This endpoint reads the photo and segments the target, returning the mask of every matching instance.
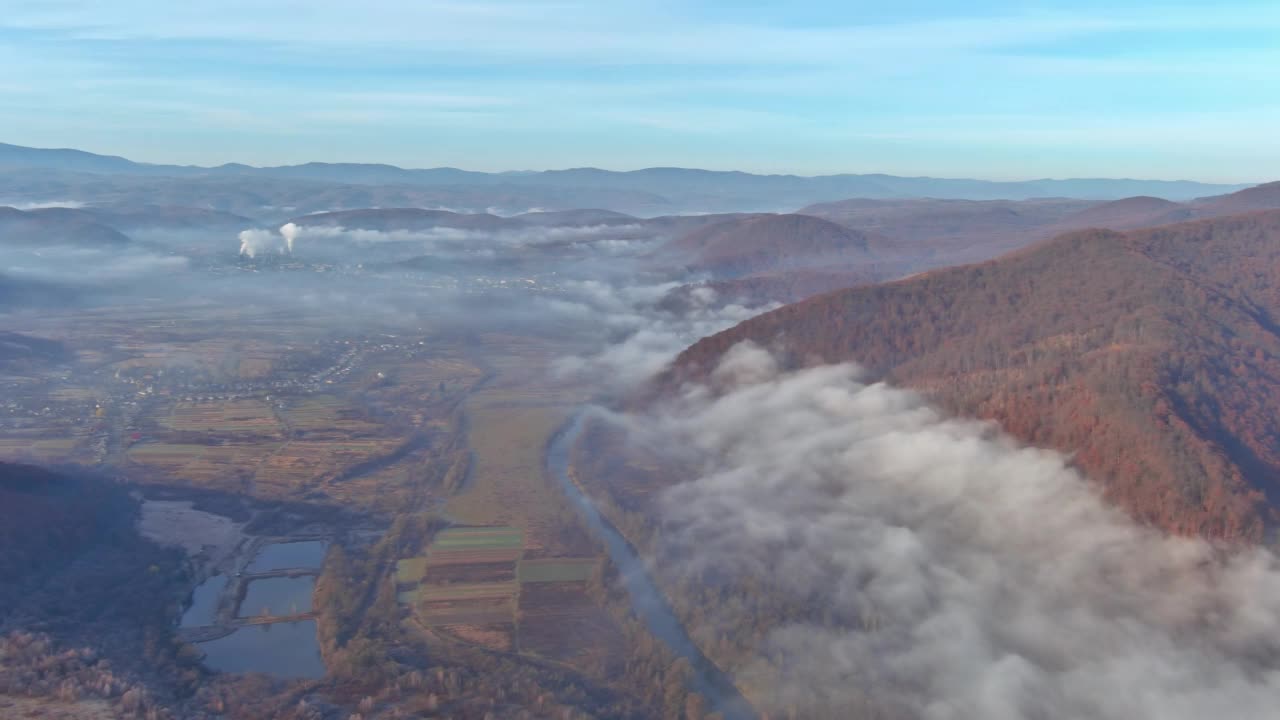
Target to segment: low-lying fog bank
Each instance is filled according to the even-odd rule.
[[[1105,503],[1058,453],[1022,447],[987,423],[945,418],[914,393],[863,380],[858,367],[844,365],[783,372],[769,351],[743,343],[728,354],[706,387],[692,387],[648,414],[613,415],[646,450],[693,472],[664,491],[656,504],[658,531],[652,566],[705,617],[692,632],[707,641],[724,634],[751,647],[733,672],[740,685],[757,689],[770,710],[810,717],[844,717],[855,708],[876,717],[949,719],[1132,718],[1268,717],[1280,699],[1280,562],[1266,549],[1223,550],[1200,540],[1169,537],[1137,524]]]

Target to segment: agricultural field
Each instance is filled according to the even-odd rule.
[[[264,401],[253,399],[241,399],[222,402],[201,403],[197,402],[179,402],[174,405],[168,417],[158,419],[161,425],[176,432],[201,433],[218,436],[237,435],[276,437],[281,436],[281,428],[270,407]]]
[[[493,562],[437,564],[429,566],[423,578],[424,583],[436,585],[446,585],[472,583],[506,583],[517,579],[516,562]]]
[[[396,566],[396,580],[398,584],[416,584],[421,581],[425,574],[427,559],[424,557],[413,557],[399,560]]]
[[[245,491],[257,468],[282,446],[279,441],[247,442],[213,445],[155,442],[143,442],[132,445],[127,452],[128,468],[137,478],[235,492]]]
[[[460,527],[440,531],[428,548],[421,578],[423,582],[443,585],[485,582],[510,583],[516,580],[515,568],[524,551],[523,533],[519,529],[508,527]]]
[[[487,527],[456,527],[438,532],[423,557],[401,560],[397,566],[397,580],[401,601],[409,605],[423,623],[462,640],[494,649],[509,649],[515,646],[514,624],[520,585],[516,578],[516,565],[523,553],[524,535],[518,528],[491,526]]]
[[[513,582],[438,585],[422,584],[417,593],[418,610],[424,622],[430,626],[465,625],[509,622],[513,620],[520,588],[518,583]]]
[[[475,457],[466,489],[451,500],[445,511],[469,525],[510,525],[525,530],[526,550],[532,556],[575,556],[596,552],[591,540],[580,533],[576,513],[544,470],[545,445],[582,399],[580,387],[554,378],[549,368],[565,351],[563,346],[537,338],[483,332],[477,338],[475,351],[493,375],[485,384],[469,394],[462,408],[465,417],[468,445]]]
[[[413,382],[435,381],[431,387],[371,387],[360,379],[373,372],[367,368],[339,378],[340,382],[323,385],[325,392],[313,393],[294,385],[282,394],[174,402],[152,399],[129,430],[128,466],[144,481],[161,481],[167,475],[179,483],[248,492],[261,498],[279,499],[306,496],[389,514],[425,503],[432,494],[441,494],[456,454],[450,437],[460,429],[451,405],[415,405],[414,393],[437,393],[444,377],[480,378],[482,371],[462,361],[416,358],[402,364],[407,367],[423,366]],[[343,367],[355,367],[362,356],[353,349],[344,351]],[[380,401],[376,393],[383,392],[394,401]]]
[[[520,529],[509,527],[460,527],[440,531],[431,544],[428,557],[431,561],[463,555],[473,550],[504,549],[518,549],[523,547],[523,534]]]
[[[521,583],[580,583],[589,581],[601,563],[597,559],[558,558],[523,560],[518,565],[518,577]]]
[[[250,398],[158,404],[138,421],[140,441],[127,448],[128,465],[145,480],[170,480],[189,485],[249,492],[261,498],[284,499],[332,484],[337,500],[357,502],[404,500],[406,496],[381,497],[382,485],[354,480],[349,488],[333,481],[362,466],[394,453],[405,441],[376,423],[347,417],[355,412],[347,401],[332,395],[299,398],[277,416],[275,409],[262,399]],[[323,432],[301,432],[298,428],[324,428]]]
[[[419,389],[434,393],[456,394],[468,390],[483,378],[484,372],[473,364],[463,359],[454,357],[427,357],[425,358],[389,358],[385,360],[387,367],[386,372],[396,385]],[[375,364],[382,358],[374,359]]]
[[[429,502],[432,497],[440,492],[437,482],[448,470],[448,458],[435,455],[428,449],[412,452],[395,462],[357,476],[329,483],[324,488],[325,495],[342,504],[351,507],[365,507],[375,512],[392,515],[404,512],[408,509],[420,507]]]
[[[523,533],[517,529],[508,527],[468,527],[442,530],[428,548],[422,581],[425,587],[437,587],[482,584],[486,583],[507,585],[516,581],[516,565],[523,552]]]
[[[624,656],[625,640],[610,615],[587,595],[584,582],[522,582],[518,606],[517,621],[521,651],[572,665],[587,673],[598,673],[609,664]]]
[[[326,484],[350,468],[390,454],[403,442],[397,438],[383,439],[369,439],[310,441],[291,440],[264,461],[258,468],[254,478],[255,492],[264,496],[284,496],[303,489]]]
[[[474,454],[474,464],[468,484],[464,491],[450,500],[447,511],[468,524],[483,525],[508,525],[521,528],[525,531],[527,549],[537,554],[572,554],[582,548],[560,536],[572,511],[559,491],[546,476],[543,465],[543,451],[547,441],[567,416],[567,411],[556,408],[532,407],[505,407],[487,404],[490,394],[488,388],[476,394],[486,396],[480,402],[468,402],[469,445]]]
[[[242,355],[239,360],[237,376],[243,380],[255,380],[264,379],[270,376],[274,367],[277,356],[273,354],[264,354],[262,355]]]
[[[362,388],[362,398],[366,405],[399,426],[408,426],[421,430],[454,432],[457,428],[456,410],[458,405],[485,377],[484,371],[472,363],[460,358],[432,356],[427,357],[375,355],[369,359],[365,384]]]
[[[11,461],[41,464],[49,464],[67,462],[73,462],[84,459],[88,450],[85,446],[86,438],[75,436],[50,437],[21,433],[10,433],[0,439],[0,459]]]
[[[593,675],[601,673],[610,654],[618,655],[624,641],[618,627],[586,590],[600,568],[599,550],[582,529],[576,513],[544,470],[545,445],[573,410],[575,391],[551,379],[547,364],[562,352],[537,339],[488,334],[479,337],[486,368],[492,374],[483,385],[468,394],[461,406],[467,445],[472,461],[465,486],[446,503],[444,513],[467,525],[438,532],[420,558],[401,565],[397,577],[401,599],[424,625],[455,639],[493,649],[517,651],[568,664]]]
[[[477,401],[493,406],[518,407],[575,407],[589,399],[580,383],[569,380],[556,380],[550,370],[567,352],[563,344],[534,337],[487,333],[479,337],[486,365],[495,375]]]
[[[519,651],[570,664],[586,672],[600,672],[610,654],[616,655],[624,640],[607,612],[598,606],[585,589],[602,562],[597,558],[524,558],[525,536],[519,529],[507,526],[454,527],[438,532],[423,556],[399,561],[396,576],[400,600],[411,608],[424,625],[463,641],[493,649]]]
[[[415,586],[414,588],[397,590],[396,596],[397,602],[401,605],[408,607],[415,607],[419,596],[418,590]]]
[[[258,380],[268,376],[276,363],[284,354],[284,348],[261,341],[249,341],[236,337],[194,338],[171,337],[162,341],[152,340],[144,334],[127,337],[116,344],[116,351],[127,356],[111,365],[109,369],[117,376],[143,376],[149,379],[160,378],[166,370],[175,369],[215,381],[228,382],[243,380]]]
[[[601,565],[601,560],[593,558],[546,558],[520,561],[518,571],[521,588],[517,608],[518,637],[521,651],[574,666],[587,673],[600,672],[623,655],[624,638],[609,614],[594,601],[587,591],[588,584]]]
[[[381,425],[358,417],[358,412],[348,401],[330,394],[304,396],[291,400],[281,412],[282,416],[295,436],[316,439],[373,435],[382,430]]]

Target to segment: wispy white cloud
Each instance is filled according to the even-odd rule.
[[[402,2],[196,2],[167,5],[141,0],[102,3],[66,1],[13,3],[0,18],[0,31],[15,42],[0,48],[0,63],[21,87],[0,97],[0,121],[19,132],[10,141],[67,145],[84,138],[115,142],[144,130],[154,135],[176,125],[203,138],[195,146],[157,137],[133,142],[154,160],[284,162],[324,159],[488,168],[670,164],[806,172],[866,171],[1021,175],[1022,167],[992,168],[953,143],[1040,149],[1038,175],[1064,175],[1081,138],[1132,137],[1141,126],[1156,130],[1138,141],[1146,155],[1123,174],[1161,173],[1185,146],[1165,143],[1173,126],[1203,132],[1236,160],[1207,164],[1201,155],[1181,157],[1176,175],[1259,180],[1268,161],[1240,162],[1268,120],[1264,87],[1279,56],[1265,41],[1267,30],[1280,31],[1280,5],[1244,0],[1209,6],[1088,2],[1037,5],[991,0],[967,6],[910,4],[917,14],[834,4],[758,11],[715,2]],[[934,165],[916,166],[897,142],[926,142]],[[984,125],[979,117],[1025,115],[1028,126]],[[1187,119],[1206,112],[1225,113],[1215,125]],[[217,148],[238,148],[244,152],[214,157]],[[131,155],[133,147],[97,147]],[[808,21],[781,22],[794,12]],[[1104,164],[1090,174],[1115,174]],[[420,143],[426,129],[437,142]]]
[[[51,10],[39,5],[20,6],[2,21],[7,27],[61,32],[80,39],[191,40],[248,42],[280,47],[407,47],[424,56],[447,52],[455,58],[502,64],[516,58],[564,59],[613,63],[727,63],[765,65],[788,63],[824,65],[851,60],[884,60],[883,52],[938,53],[1006,47],[1102,33],[1183,30],[1254,30],[1280,27],[1280,10],[1263,7],[1199,9],[1184,7],[1125,8],[1108,11],[1011,11],[945,15],[923,20],[864,23],[837,20],[823,26],[800,27],[696,20],[667,8],[661,11],[642,3],[502,2],[455,3],[378,0],[357,4],[334,2],[193,2],[157,9],[154,3],[125,0],[108,6],[89,2],[66,2]]]
[[[67,208],[76,209],[85,207],[85,203],[80,201],[72,200],[25,201],[17,200],[8,200],[0,199],[0,207],[6,206],[15,208],[19,210],[26,210],[56,208]]]

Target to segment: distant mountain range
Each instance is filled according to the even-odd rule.
[[[131,240],[118,230],[102,223],[92,215],[81,210],[66,208],[46,208],[26,212],[7,207],[0,207],[0,237],[6,247],[26,246],[39,247],[56,244],[94,247],[127,245]]]
[[[984,263],[932,271],[896,282],[837,290],[759,316],[686,349],[657,387],[670,390],[687,380],[704,378],[728,349],[745,339],[781,351],[795,364],[853,361],[894,383],[917,389],[954,414],[995,420],[1022,441],[1067,452],[1107,496],[1142,521],[1170,531],[1233,540],[1261,541],[1278,520],[1275,503],[1280,495],[1280,295],[1280,211],[1262,211],[1124,232],[1095,229],[1075,231]],[[1126,203],[1128,211],[1162,213],[1177,209],[1144,199]],[[1238,207],[1259,197],[1212,200],[1213,207]]]
[[[697,247],[698,237],[676,239],[663,256],[709,273],[713,286],[723,297],[759,301],[794,301],[836,288],[894,279],[913,273],[957,264],[980,261],[1074,230],[1090,228],[1129,230],[1261,210],[1280,209],[1280,183],[1268,183],[1233,193],[1178,203],[1145,195],[1102,203],[1070,199],[1038,199],[1019,201],[988,201],[917,199],[896,200],[854,199],[812,205],[791,216],[821,218],[872,239],[872,243],[833,240],[838,236],[807,225],[801,233],[793,223],[752,221],[765,216],[738,216],[706,228],[701,235],[718,237],[714,248]],[[831,252],[816,252],[813,237],[827,237],[829,243],[846,248],[837,262]],[[734,267],[731,260],[759,252],[767,247],[769,261]]]
[[[0,174],[36,170],[61,173],[213,180],[227,178],[307,182],[332,185],[448,189],[437,201],[471,209],[535,202],[545,203],[545,209],[564,210],[590,206],[638,214],[667,214],[686,212],[788,211],[811,204],[853,198],[947,198],[981,200],[1056,197],[1107,200],[1143,195],[1178,201],[1231,192],[1250,186],[1176,181],[1117,179],[1047,179],[1012,182],[864,174],[845,174],[809,177],[676,168],[652,168],[623,172],[589,168],[528,172],[483,173],[450,168],[408,169],[382,164],[320,163],[273,167],[228,164],[212,167],[149,164],[72,149],[42,149],[0,144]],[[373,204],[356,198],[341,207],[358,207]],[[246,208],[219,207],[236,213]]]

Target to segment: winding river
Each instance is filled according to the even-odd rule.
[[[651,579],[643,561],[629,543],[602,515],[592,502],[569,477],[571,450],[583,427],[583,416],[579,414],[559,431],[548,446],[546,460],[548,469],[583,516],[591,530],[604,540],[610,557],[619,571],[638,617],[643,620],[652,634],[667,645],[675,654],[688,660],[694,670],[693,687],[727,720],[756,720],[758,715],[725,674],[706,658],[689,637],[665,597]]]

